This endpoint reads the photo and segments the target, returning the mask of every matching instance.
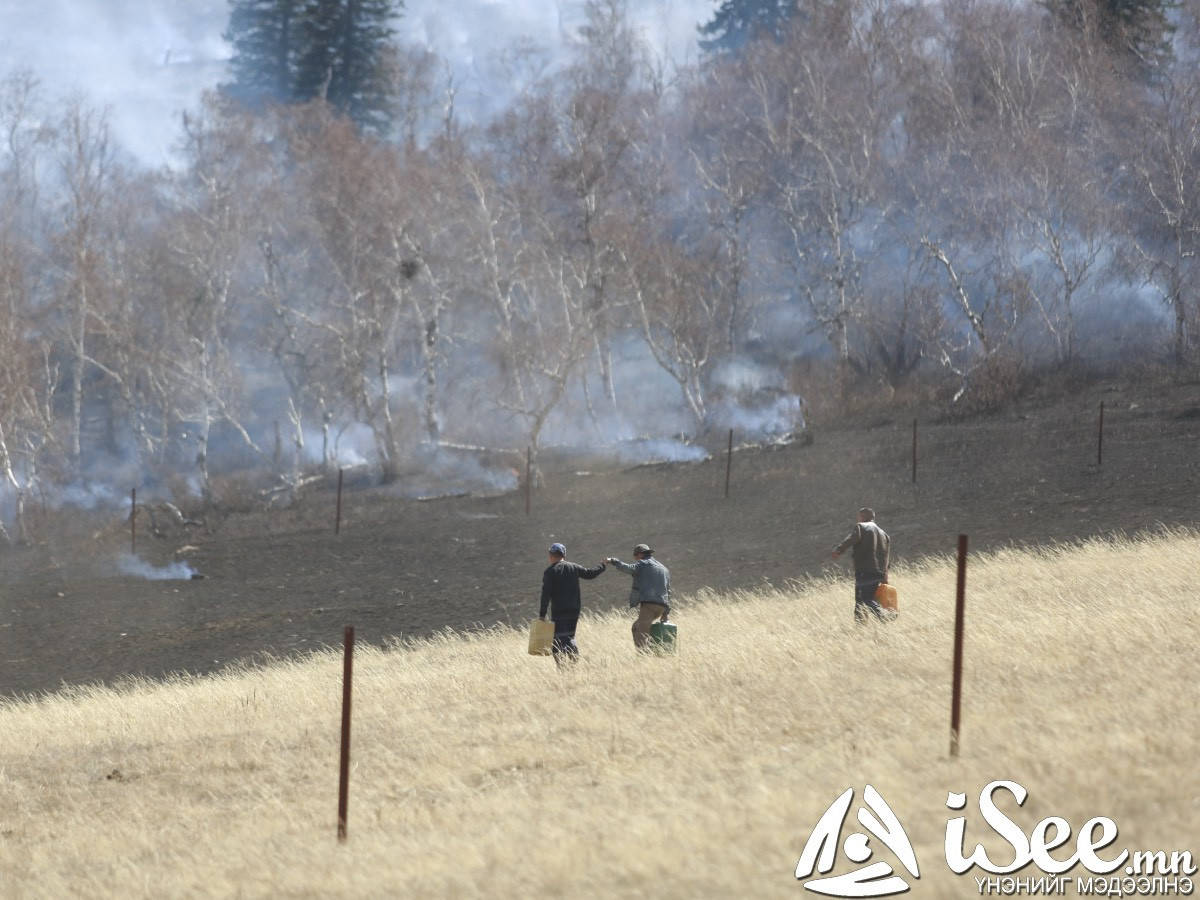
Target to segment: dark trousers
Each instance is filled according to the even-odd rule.
[[[856,575],[854,616],[857,624],[865,624],[872,614],[880,621],[888,621],[889,617],[875,598],[875,591],[882,582],[882,575],[875,573],[860,573]]]
[[[579,613],[566,616],[556,616],[554,620],[555,632],[552,644],[552,652],[556,660],[561,664],[562,658],[559,654],[565,654],[568,659],[577,659],[579,651],[575,636]]]

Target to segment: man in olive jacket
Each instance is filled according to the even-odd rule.
[[[855,620],[859,625],[868,622],[869,614],[873,614],[881,621],[887,621],[891,618],[875,598],[875,591],[881,583],[887,583],[890,560],[890,538],[875,522],[875,513],[871,508],[865,507],[859,510],[854,530],[832,551],[832,558],[837,559],[846,550],[851,548],[856,577],[855,592]]]
[[[565,560],[566,550],[565,545],[555,542],[548,550],[550,564],[543,572],[539,617],[544,620],[549,610],[555,629],[552,650],[556,663],[562,665],[563,655],[572,661],[578,658],[578,646],[575,639],[577,625],[581,610],[580,579],[592,580],[606,570],[605,562],[591,569]]]

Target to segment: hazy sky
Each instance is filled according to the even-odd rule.
[[[229,0],[0,0],[0,78],[21,67],[33,70],[51,96],[79,90],[96,106],[110,108],[115,135],[125,147],[150,166],[167,161],[178,137],[180,112],[195,107],[201,91],[222,81],[229,49],[221,36],[228,22]],[[457,110],[467,118],[483,115],[488,107],[502,102],[511,77],[502,63],[503,52],[524,40],[540,46],[553,59],[559,58],[583,21],[584,0],[408,0],[398,27],[399,39],[426,45],[450,62],[458,89]],[[630,18],[659,57],[682,65],[696,60],[696,26],[710,18],[719,0],[628,0]]]

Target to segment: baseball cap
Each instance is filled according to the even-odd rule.
[[[548,552],[552,554],[564,556],[566,555],[566,548],[562,543],[554,542],[549,548]]]
[[[647,554],[652,552],[650,547],[644,543],[640,543],[634,547],[633,554]]]

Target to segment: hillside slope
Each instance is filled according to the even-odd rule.
[[[1110,381],[1080,391],[1027,397],[1006,411],[965,421],[936,420],[911,410],[896,410],[853,422],[814,422],[812,443],[778,449],[713,447],[707,461],[617,468],[597,458],[546,453],[545,484],[526,501],[524,493],[403,500],[403,486],[346,486],[337,535],[334,484],[311,491],[294,509],[211,517],[202,526],[164,526],[155,538],[143,516],[136,553],[150,567],[183,560],[204,579],[120,575],[119,561],[130,549],[129,521],[116,512],[101,520],[55,514],[35,524],[44,540],[0,553],[0,696],[56,689],[59,685],[178,671],[207,672],[263,651],[285,655],[339,642],[345,624],[355,624],[361,641],[381,643],[390,637],[525,621],[534,614],[549,542],[565,542],[571,559],[590,564],[609,554],[627,558],[634,543],[646,541],[671,570],[675,593],[681,600],[704,587],[722,591],[773,584],[846,567],[829,559],[829,551],[848,530],[858,507],[871,504],[891,536],[897,563],[953,553],[961,533],[974,551],[1014,544],[1041,544],[1200,523],[1200,383],[1138,384]],[[624,605],[630,580],[612,570],[584,587],[584,602],[593,610]],[[917,442],[916,479],[913,464],[914,418]],[[1098,413],[1105,409],[1102,446]]]

